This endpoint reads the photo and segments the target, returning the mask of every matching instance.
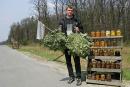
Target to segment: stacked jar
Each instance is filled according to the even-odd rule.
[[[112,79],[111,74],[109,73],[103,74],[105,73],[99,73],[93,72],[95,73],[90,74],[89,73],[87,78],[93,80],[108,81],[111,81]]]
[[[121,36],[121,30],[119,29],[113,29],[111,30],[104,30],[98,31],[100,30],[95,31],[91,31],[91,35],[90,33],[91,37],[103,37],[108,36],[106,37],[111,36]]]
[[[101,61],[93,60],[90,64],[89,62],[89,67],[92,68],[101,68],[114,69],[120,69],[120,62],[106,61]]]

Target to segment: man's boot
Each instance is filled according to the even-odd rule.
[[[75,78],[73,77],[69,77],[68,84],[71,84],[74,80],[75,82]]]
[[[79,86],[82,84],[81,78],[77,78],[77,82],[76,85]]]

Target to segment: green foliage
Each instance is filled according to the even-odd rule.
[[[83,33],[77,34],[79,33],[72,33],[74,34],[70,34],[67,39],[66,47],[70,50],[70,53],[74,55],[75,54],[76,54],[84,58],[89,54],[89,49],[92,44],[91,42],[92,42],[91,38],[86,34],[81,34]]]
[[[70,35],[69,34],[67,38],[62,32],[54,31],[46,35],[43,41],[44,46],[50,48],[51,50],[55,50],[55,51],[59,50],[64,51],[66,48],[69,49],[71,54],[74,55],[75,55],[75,54],[80,56],[84,58],[88,55],[89,51],[89,47],[90,47],[92,43],[91,42],[91,38],[86,34],[82,34],[74,33]]]
[[[66,41],[66,37],[64,33],[60,32],[59,32],[56,30],[52,32],[48,34],[47,34],[43,40],[43,42],[44,46],[50,48],[51,50],[55,50],[55,51],[59,50],[64,51],[64,50],[66,47],[65,48]]]

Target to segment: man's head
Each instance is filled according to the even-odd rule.
[[[68,17],[72,17],[74,13],[74,7],[69,5],[69,6],[66,7],[66,13]]]

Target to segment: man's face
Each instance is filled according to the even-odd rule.
[[[67,8],[66,11],[67,16],[71,17],[71,15],[72,17],[74,12],[72,8]]]

